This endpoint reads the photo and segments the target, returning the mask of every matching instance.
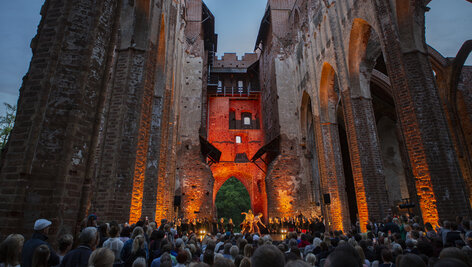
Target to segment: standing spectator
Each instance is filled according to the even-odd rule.
[[[60,259],[60,261],[61,263],[63,259],[66,254],[71,250],[73,243],[73,236],[69,234],[61,235],[58,241],[59,250],[58,255]],[[59,263],[58,265],[55,266],[59,266]]]
[[[116,264],[122,262],[120,257],[120,253],[123,247],[123,243],[118,236],[119,236],[119,232],[120,230],[118,224],[115,222],[111,222],[110,225],[109,234],[110,238],[106,240],[103,244],[103,247],[109,249],[114,252],[115,257],[114,258]]]
[[[63,267],[73,266],[76,267],[86,267],[88,263],[90,256],[95,249],[99,241],[98,232],[96,227],[87,227],[80,233],[79,239],[80,245],[75,249],[69,252],[63,259],[60,266]]]
[[[98,247],[102,247],[104,242],[109,238],[109,228],[108,224],[104,223],[103,223],[98,227],[100,239],[100,243],[99,243]]]
[[[38,246],[43,245],[43,244],[48,246],[50,255],[48,265],[50,266],[54,266],[59,264],[59,258],[49,244],[46,242],[48,238],[49,229],[52,223],[51,221],[44,219],[39,219],[35,221],[34,228],[34,232],[31,239],[27,241],[24,245],[22,253],[22,260],[21,267],[32,267],[32,261],[34,252]]]
[[[24,237],[19,234],[10,234],[0,245],[0,266],[4,267],[9,266],[15,267],[20,266],[21,258],[21,253],[24,241]]]
[[[128,258],[123,258],[126,267],[131,267],[136,259],[141,257],[146,259],[147,257],[147,249],[145,246],[146,243],[145,238],[143,235],[137,235],[133,240],[133,242],[131,252],[127,257]]]
[[[138,227],[135,227],[132,233],[131,239],[130,239],[125,242],[124,241],[123,247],[120,254],[120,257],[122,261],[126,261],[130,256],[132,253],[132,248],[134,243],[134,239],[138,236],[143,236],[144,238],[144,231],[142,227],[136,226]],[[145,258],[147,259],[148,258],[147,253],[148,248],[146,243],[144,243],[144,247],[146,252]]]
[[[48,266],[48,262],[50,255],[49,247],[45,244],[42,244],[35,249],[32,261],[32,266],[35,267],[46,267]]]

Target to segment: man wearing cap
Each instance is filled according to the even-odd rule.
[[[48,246],[50,253],[48,264],[50,266],[54,266],[59,264],[59,258],[54,251],[50,245],[45,241],[48,239],[47,235],[49,231],[49,227],[52,225],[51,221],[44,219],[37,219],[34,225],[34,232],[31,239],[25,242],[22,252],[22,260],[21,267],[30,267],[32,264],[32,260],[35,249],[39,246],[44,244]]]

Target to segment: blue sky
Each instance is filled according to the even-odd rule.
[[[0,103],[7,102],[11,104],[16,104],[22,80],[27,71],[31,57],[30,41],[34,36],[40,20],[40,9],[44,0],[1,0],[0,5],[0,58]],[[219,35],[218,54],[221,55],[225,52],[235,52],[241,55],[245,52],[252,52],[260,23],[266,6],[266,0],[206,0],[205,2],[216,18],[216,31]],[[426,31],[428,43],[434,47],[445,56],[453,57],[465,40],[472,39],[472,4],[464,0],[433,0],[428,6],[432,8],[427,14],[427,26]],[[467,64],[472,65],[472,57],[469,57]],[[1,104],[0,115],[4,113],[4,108]]]

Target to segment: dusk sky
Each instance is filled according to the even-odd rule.
[[[1,0],[0,5],[0,48],[0,114],[4,114],[3,102],[16,104],[23,76],[26,74],[32,54],[29,45],[36,32],[40,19],[39,11],[44,0]],[[216,31],[219,35],[218,54],[221,55],[225,52],[235,52],[241,55],[245,52],[252,52],[259,27],[266,6],[267,0],[206,0],[205,2],[216,18]],[[445,56],[454,57],[464,41],[472,38],[472,4],[464,0],[433,0],[428,6],[432,8],[427,14],[427,27],[426,31],[428,43]],[[472,66],[472,57],[468,58],[467,64]]]

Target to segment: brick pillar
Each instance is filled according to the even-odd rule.
[[[74,232],[76,224],[84,217],[91,180],[95,151],[99,129],[99,114],[103,107],[110,55],[112,53],[114,26],[118,8],[116,1],[106,0],[92,2],[83,0],[56,1],[48,0],[41,9],[42,19],[36,36],[32,42],[33,56],[28,73],[25,77],[20,93],[16,123],[11,135],[7,151],[0,172],[0,200],[2,204],[0,211],[0,228],[2,233],[20,232],[25,234],[32,231],[32,227],[35,220],[41,217],[53,220],[53,232]]]
[[[388,198],[385,186],[385,180],[379,140],[377,134],[376,123],[371,99],[360,97],[352,98],[348,89],[342,93],[343,112],[345,116],[352,170],[354,181],[360,222],[362,231],[366,232],[366,223],[370,217],[378,221],[382,219],[390,213]]]
[[[330,225],[330,229],[346,231],[350,229],[350,218],[347,206],[347,198],[342,156],[340,146],[338,126],[336,123],[324,122],[320,122],[319,117],[314,120],[319,124],[315,129],[317,132],[318,147],[320,158],[321,188],[322,194],[329,194],[331,203],[328,205],[324,204],[327,212],[327,219]]]
[[[438,92],[424,42],[420,48],[417,44],[405,44],[403,50],[391,15],[391,11],[384,1],[375,1],[379,25],[381,29],[380,37],[385,47],[387,68],[393,89],[397,114],[402,130],[414,177],[423,219],[427,223],[437,224],[438,219],[452,219],[459,215],[470,215],[470,208],[464,188],[464,182],[460,173],[457,159],[448,129],[444,114],[439,101]],[[424,10],[417,10],[416,18],[424,28]],[[400,27],[416,27],[407,23]],[[422,35],[424,41],[424,31],[416,31]]]

